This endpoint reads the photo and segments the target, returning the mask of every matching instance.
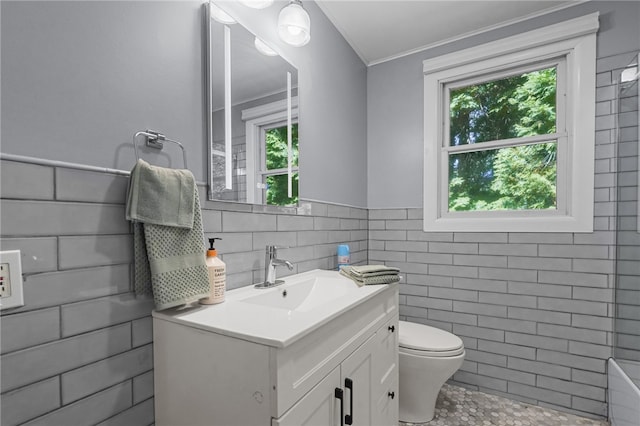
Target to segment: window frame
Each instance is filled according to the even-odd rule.
[[[493,42],[423,61],[424,85],[424,231],[455,232],[593,232],[594,162],[595,140],[595,85],[596,33],[598,29],[598,12],[583,17],[531,31]],[[490,81],[528,69],[542,69],[544,64],[559,63],[557,83],[557,90],[566,92],[565,100],[557,101],[557,114],[563,116],[565,129],[556,128],[555,135],[527,137],[533,140],[547,137],[549,141],[557,139],[557,208],[546,210],[449,211],[448,203],[449,185],[448,176],[449,136],[449,87],[468,86],[470,82]],[[472,144],[483,150],[503,147],[505,140]],[[562,125],[557,118],[557,126]]]
[[[287,123],[287,99],[279,101],[273,102],[255,107],[242,110],[241,115],[242,120],[245,121],[246,153],[247,199],[248,203],[256,203],[263,204],[264,198],[264,190],[257,185],[262,182],[261,177],[272,174],[273,170],[267,172],[265,164],[266,160],[265,154],[265,130],[276,127],[278,123]],[[291,118],[292,124],[298,123],[298,98],[296,96],[291,98]],[[299,173],[299,165],[292,167],[292,173],[296,172]]]

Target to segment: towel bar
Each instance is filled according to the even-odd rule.
[[[133,139],[134,150],[136,158],[136,162],[140,158],[138,152],[137,137],[143,134],[146,138],[146,146],[161,150],[163,147],[163,141],[171,142],[177,144],[181,148],[183,156],[183,161],[184,169],[187,169],[187,161],[186,150],[182,144],[178,141],[167,138],[164,134],[151,130],[147,130],[138,132],[134,134]]]

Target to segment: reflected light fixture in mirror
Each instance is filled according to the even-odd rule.
[[[212,3],[210,3],[210,12],[211,18],[222,24],[229,24],[227,25],[235,24],[237,21],[232,17],[224,11]]]
[[[248,7],[256,9],[262,9],[268,7],[273,4],[273,0],[239,0],[242,4]]]
[[[305,46],[310,40],[310,17],[303,7],[300,0],[291,0],[289,4],[280,11],[278,19],[278,33],[281,39],[288,44],[297,47]]]
[[[266,56],[278,56],[278,53],[275,51],[261,40],[257,37],[255,37],[254,42],[255,48],[262,54]]]

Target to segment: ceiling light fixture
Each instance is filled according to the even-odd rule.
[[[278,19],[278,32],[281,39],[285,42],[293,46],[300,47],[306,45],[310,40],[310,17],[303,7],[300,0],[291,0],[289,4],[280,11]]]
[[[239,0],[241,3],[248,7],[256,9],[262,9],[268,7],[272,5],[274,0]]]
[[[211,2],[210,3],[210,12],[211,18],[222,24],[234,24],[238,22],[227,13]]]
[[[254,41],[254,45],[257,50],[262,54],[266,56],[276,56],[279,54],[257,37],[255,37]]]

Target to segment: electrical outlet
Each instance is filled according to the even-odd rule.
[[[0,309],[5,309],[24,306],[22,283],[21,257],[19,249],[11,251],[0,251]]]
[[[11,296],[11,284],[9,267],[9,263],[2,263],[0,266],[0,298],[5,298]]]

